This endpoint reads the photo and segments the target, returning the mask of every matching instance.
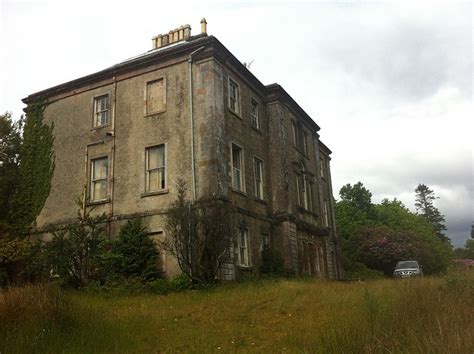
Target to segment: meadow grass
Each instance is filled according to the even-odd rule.
[[[474,273],[438,278],[411,279],[407,281],[379,280],[362,283],[345,283],[310,280],[269,280],[239,284],[228,284],[208,290],[194,290],[163,296],[148,294],[124,294],[78,291],[64,291],[44,285],[12,289],[0,294],[0,353],[107,353],[124,352],[143,353],[166,352],[247,352],[274,353],[286,352],[311,353],[474,353]]]

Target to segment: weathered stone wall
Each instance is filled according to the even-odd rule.
[[[334,277],[332,258],[335,247],[329,240],[334,236],[335,222],[330,210],[330,226],[325,232],[322,221],[323,200],[332,200],[329,170],[327,177],[322,178],[319,169],[320,148],[318,135],[308,123],[286,104],[278,100],[267,102],[264,88],[255,84],[224,60],[212,56],[192,62],[195,144],[196,198],[223,197],[239,207],[239,223],[248,230],[251,257],[250,268],[242,269],[231,263],[223,270],[223,278],[230,279],[243,276],[249,272],[258,273],[261,264],[262,234],[269,235],[275,248],[280,251],[289,270],[298,273],[301,255],[298,249],[298,239],[311,233],[325,248],[324,264],[330,278]],[[104,156],[109,156],[109,201],[94,205],[94,214],[105,213],[111,215],[110,234],[114,236],[125,221],[132,217],[143,217],[157,241],[165,236],[164,215],[176,196],[175,184],[179,178],[187,182],[189,198],[192,194],[190,85],[189,80],[189,65],[186,57],[166,65],[162,64],[153,70],[139,71],[102,86],[74,92],[50,104],[45,111],[45,122],[54,124],[56,167],[52,181],[51,193],[37,221],[37,227],[74,221],[77,214],[76,198],[80,197],[88,180],[91,159]],[[145,194],[145,148],[160,144],[166,145],[166,189],[159,193]],[[164,112],[146,116],[144,99],[146,82],[164,78],[166,89],[166,108]],[[312,211],[305,210],[298,206],[295,175],[302,163],[308,177],[314,182]],[[243,192],[232,189],[230,155],[232,142],[243,148]],[[111,105],[108,126],[93,129],[93,97],[109,93]],[[307,153],[293,145],[291,121],[297,122],[308,137]],[[238,114],[229,109],[228,84],[230,78],[239,85],[240,105]],[[256,198],[254,162],[255,156],[263,162],[263,199]],[[162,255],[167,276],[178,274],[177,262],[169,255]],[[251,99],[259,103],[260,130],[251,126]],[[305,224],[305,232],[298,226]]]

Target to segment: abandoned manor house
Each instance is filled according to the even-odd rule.
[[[264,85],[215,37],[207,34],[207,24],[204,18],[201,22],[201,33],[193,36],[189,24],[153,38],[151,50],[103,70],[30,95],[22,101],[28,105],[41,99],[48,102],[44,112],[44,123],[53,125],[55,166],[49,195],[35,223],[36,233],[45,237],[58,227],[75,222],[78,208],[76,200],[84,194],[83,206],[95,214],[107,214],[109,237],[115,237],[127,220],[139,217],[143,219],[152,237],[158,241],[166,236],[165,215],[177,197],[177,181],[182,178],[188,187],[188,198],[192,201],[208,198],[223,198],[237,207],[239,230],[231,253],[231,260],[221,272],[224,279],[237,279],[249,273],[259,274],[262,261],[262,249],[270,247],[280,252],[286,268],[296,274],[332,279],[339,279],[341,272],[332,193],[329,148],[319,139],[319,126],[279,84]],[[180,274],[176,259],[162,250],[160,266],[165,277]]]

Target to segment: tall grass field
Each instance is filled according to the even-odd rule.
[[[224,285],[208,290],[193,290],[167,295],[110,293],[86,291],[65,291],[50,285],[38,285],[4,290],[0,295],[0,353],[148,353],[173,352],[210,353],[214,352],[297,353],[474,353],[474,271],[469,273],[454,273],[444,277],[396,281],[391,279],[363,282],[347,283],[300,280],[274,280]]]

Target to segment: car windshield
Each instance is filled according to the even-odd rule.
[[[418,264],[417,261],[400,261],[402,262],[398,262],[396,267],[397,269],[412,268],[418,268]]]

